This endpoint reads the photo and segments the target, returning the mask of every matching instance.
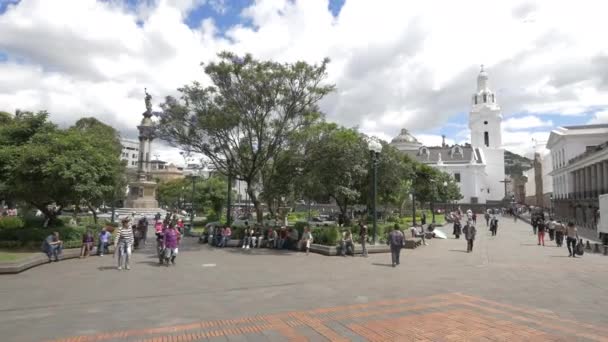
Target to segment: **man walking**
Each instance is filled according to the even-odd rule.
[[[399,225],[395,224],[393,229],[389,235],[389,242],[391,251],[392,261],[392,266],[395,267],[400,264],[400,253],[402,248],[404,244],[404,237],[403,233],[399,229]]]
[[[468,253],[472,252],[473,248],[474,241],[476,234],[476,229],[472,221],[468,221],[463,230],[465,237],[467,241],[467,253]]]
[[[569,257],[576,257],[576,246],[578,238],[578,231],[574,223],[572,222],[568,222],[566,229],[567,241],[567,246],[569,253]]]
[[[490,229],[492,233],[492,236],[496,236],[497,235],[498,221],[496,217],[497,216],[493,216],[490,222]]]

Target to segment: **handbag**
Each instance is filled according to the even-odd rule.
[[[576,247],[576,252],[575,250],[576,255],[582,256],[584,253],[584,245],[582,241],[582,239],[579,239],[577,244]]]

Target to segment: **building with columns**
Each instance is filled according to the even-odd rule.
[[[413,136],[406,129],[402,129],[400,135],[391,140],[391,145],[414,159],[452,175],[459,186],[463,198],[460,203],[487,203],[487,201],[500,201],[505,199],[505,157],[501,134],[502,114],[495,94],[490,88],[488,82],[488,75],[482,66],[477,78],[477,88],[471,98],[471,109],[469,117],[469,127],[471,131],[471,144],[447,146],[444,142],[441,146],[424,146]]]
[[[585,227],[595,229],[597,224],[599,207],[598,198],[600,194],[608,193],[608,124],[572,126],[561,127],[551,132],[547,145],[553,160],[553,172],[552,170],[554,209],[563,217],[574,221],[578,224]]]

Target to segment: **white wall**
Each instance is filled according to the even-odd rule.
[[[505,180],[504,153],[503,149],[484,148],[482,150],[485,157],[486,165],[485,174],[486,172],[486,187],[490,187],[490,192],[486,196],[488,200],[498,201],[504,199],[505,195],[504,184],[500,182]]]

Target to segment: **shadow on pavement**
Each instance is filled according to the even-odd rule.
[[[224,250],[231,253],[247,255],[278,255],[276,256],[285,255],[292,255],[300,252],[289,250],[283,250],[263,248],[255,248],[245,249],[238,247],[225,247]]]
[[[372,263],[372,265],[377,266],[392,267],[392,264],[380,263]]]
[[[97,268],[100,271],[115,270],[118,268],[115,266],[101,266]]]
[[[139,264],[145,264],[149,266],[159,267],[162,266],[158,261],[152,262],[154,261],[140,261],[136,263]]]
[[[451,249],[448,251],[453,252],[458,252],[467,253],[467,251],[465,250],[459,250]]]
[[[538,244],[534,243],[531,244],[525,243],[520,244],[523,246],[539,246]]]

